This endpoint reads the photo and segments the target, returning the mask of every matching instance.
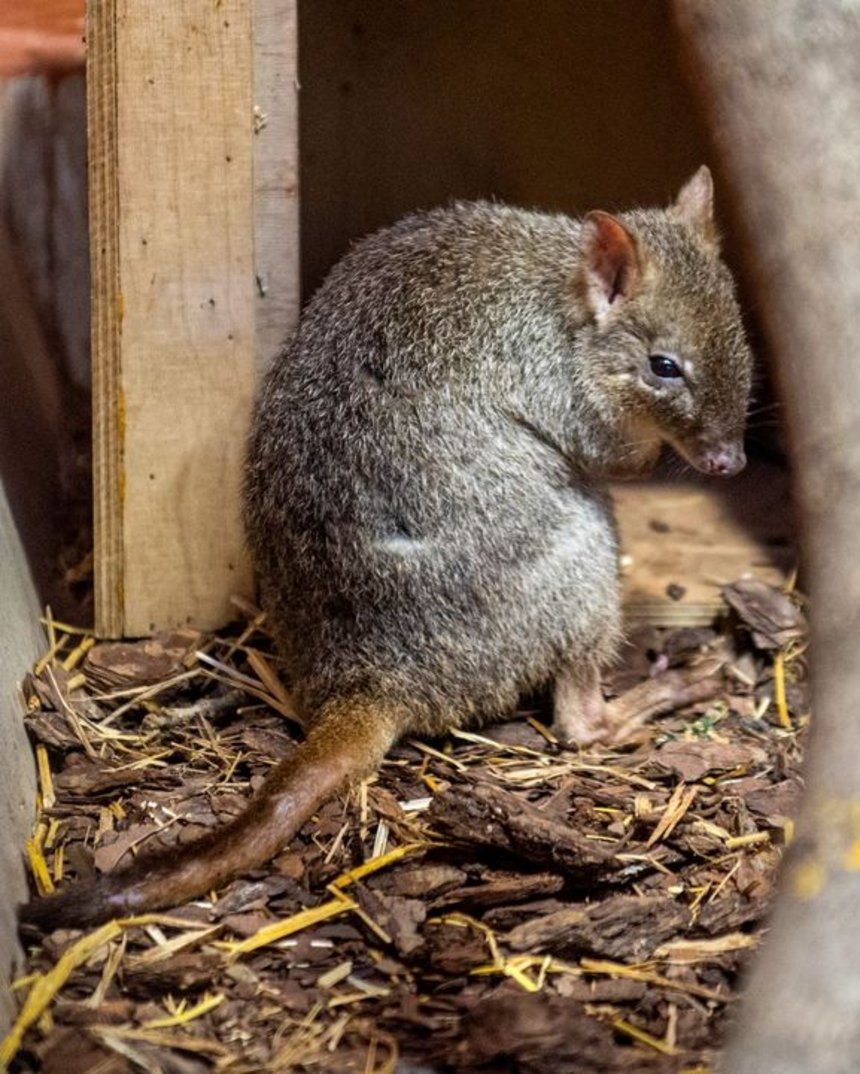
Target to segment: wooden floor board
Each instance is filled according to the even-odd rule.
[[[782,584],[795,565],[794,532],[788,477],[783,468],[759,462],[751,464],[741,476],[725,482],[695,478],[687,481],[656,479],[643,483],[616,485],[613,491],[621,538],[625,611],[628,622],[661,625],[694,625],[710,622],[724,607],[719,587],[747,573],[774,584]]]

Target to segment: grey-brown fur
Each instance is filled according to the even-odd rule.
[[[602,325],[595,322],[582,287],[582,223],[567,218],[479,202],[415,214],[357,244],[335,268],[306,309],[297,333],[273,366],[261,389],[251,442],[245,499],[247,528],[265,602],[303,709],[311,719],[331,696],[373,698],[404,713],[403,731],[434,732],[499,716],[513,706],[519,692],[550,680],[563,668],[583,669],[583,679],[612,658],[619,638],[616,533],[604,486],[608,476],[633,476],[651,465],[664,439],[695,452],[742,436],[751,367],[730,278],[709,235],[674,211],[633,211],[619,217],[638,245],[642,283]],[[697,374],[694,392],[649,390],[642,382],[649,352],[656,348],[695,359]]]

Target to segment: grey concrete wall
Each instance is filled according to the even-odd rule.
[[[25,673],[45,648],[45,642],[39,622],[39,605],[3,486],[0,481],[0,660],[0,1036],[5,1032],[14,1009],[8,986],[18,954],[15,909],[26,893],[22,848],[32,826],[35,790],[35,775],[31,751],[23,729],[19,687]]]

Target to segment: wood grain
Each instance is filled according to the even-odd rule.
[[[771,584],[780,585],[795,565],[794,530],[787,475],[781,467],[754,462],[740,477],[727,482],[694,478],[687,481],[655,479],[647,482],[615,485],[613,492],[623,552],[623,594],[625,618],[629,624],[646,623],[662,626],[689,626],[709,623],[726,607],[719,586],[749,573]]]
[[[258,373],[264,370],[297,321],[299,305],[298,87],[296,62],[297,48],[297,17],[296,0],[254,0],[254,102],[255,124],[254,161],[254,248],[256,323],[256,362]]]
[[[89,104],[94,368],[97,631],[110,635],[135,635],[188,622],[203,627],[217,627],[229,617],[231,593],[249,594],[251,583],[239,516],[241,463],[254,383],[255,368],[252,0],[190,0],[180,5],[141,5],[124,0],[89,5]]]
[[[122,519],[120,493],[120,463],[122,446],[119,434],[119,346],[120,342],[118,222],[117,103],[116,9],[114,3],[90,4],[87,16],[89,47],[87,101],[89,208],[91,255],[91,337],[93,416],[94,574],[95,626],[100,634],[120,636],[123,624],[122,575]]]
[[[189,622],[202,627],[220,626],[229,616],[232,593],[249,594],[251,584],[238,515],[241,462],[254,382],[296,320],[298,307],[296,0],[197,0],[168,8],[110,0],[89,6],[89,108],[93,269],[97,630],[104,635],[132,635]],[[752,568],[768,580],[781,580],[788,557],[758,525],[738,512],[716,487],[656,484],[617,491],[621,535],[632,564],[624,581],[628,619],[680,625],[708,621],[722,608],[718,585]]]

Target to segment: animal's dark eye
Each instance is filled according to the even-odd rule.
[[[683,376],[682,370],[675,360],[665,355],[657,354],[649,356],[649,362],[652,373],[656,376],[662,379],[670,379],[679,378]]]

